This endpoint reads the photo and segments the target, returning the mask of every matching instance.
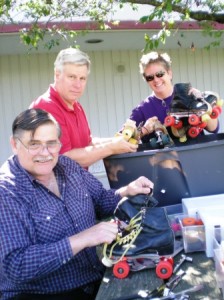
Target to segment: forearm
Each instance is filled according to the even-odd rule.
[[[99,144],[106,143],[111,143],[113,140],[114,139],[110,137],[106,138],[101,138],[96,137],[92,138],[92,145],[95,146]]]
[[[138,145],[135,145],[126,141],[125,140],[121,135],[117,137],[105,139],[104,140],[103,138],[101,143],[99,138],[99,142],[95,144],[90,145],[84,148],[74,149],[71,150],[64,153],[64,154],[77,162],[83,167],[88,167],[92,164],[108,156],[117,154],[133,152],[136,152]]]
[[[98,143],[100,144],[92,145],[88,146],[84,148],[81,148],[73,149],[69,151],[64,153],[65,156],[67,156],[72,159],[79,163],[82,167],[88,167],[98,161],[104,158],[113,154],[112,150],[107,143]]]

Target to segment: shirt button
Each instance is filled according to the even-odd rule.
[[[88,194],[84,195],[87,197],[88,197]]]
[[[48,216],[45,218],[49,221],[51,218],[52,217]]]
[[[66,264],[66,260],[63,260],[63,264]]]

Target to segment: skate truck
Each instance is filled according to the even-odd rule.
[[[157,120],[154,125],[154,131],[155,137],[150,139],[150,143],[151,147],[157,149],[159,148],[170,147],[174,145],[174,143],[169,134],[165,126],[158,120]]]
[[[164,208],[160,207],[153,207],[157,202],[152,196],[144,195],[138,195],[136,196],[122,199],[115,210],[114,215],[114,219],[118,226],[118,234],[116,240],[111,244],[104,244],[103,251],[103,257],[102,262],[107,267],[113,267],[113,273],[115,277],[122,279],[127,277],[130,271],[138,271],[149,268],[156,268],[156,275],[162,279],[167,279],[171,277],[173,273],[173,256],[180,252],[183,248],[181,243],[175,243],[174,233],[170,225],[168,217]]]
[[[171,126],[171,130],[174,136],[179,138],[180,142],[184,142],[187,140],[187,136],[193,138],[197,137],[200,133],[207,125],[208,120],[218,118],[222,111],[223,100],[219,96],[218,94],[210,91],[207,91],[201,94],[200,98],[198,98],[192,94],[189,94],[189,90],[191,89],[191,85],[188,83],[179,83],[174,85],[174,94],[168,114],[163,124],[167,127]]]

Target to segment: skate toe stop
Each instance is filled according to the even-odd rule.
[[[103,265],[107,267],[112,267],[113,264],[112,264],[111,260],[106,257],[103,257],[102,260]]]

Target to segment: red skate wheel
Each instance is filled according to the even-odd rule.
[[[199,127],[203,129],[207,126],[207,122],[201,122],[199,125]]]
[[[218,118],[218,117],[220,113],[220,108],[218,106],[214,106],[216,107],[213,107],[212,112],[210,116],[213,120],[214,119]]]
[[[180,231],[181,229],[180,224],[176,223],[172,223],[174,224],[171,224],[171,227],[174,232]]]
[[[204,225],[203,221],[200,219],[196,219],[195,221],[195,225]]]
[[[172,126],[177,129],[181,129],[183,126],[183,122],[180,120],[176,120],[174,125]]]
[[[218,108],[220,115],[222,112],[222,107],[221,106],[217,106],[217,110]]]
[[[194,138],[198,136],[200,132],[199,128],[195,127],[191,127],[188,131],[188,135],[192,138]]]
[[[194,226],[196,222],[195,218],[187,217],[185,218],[183,218],[182,221],[183,226]]]
[[[164,261],[168,261],[171,265],[172,267],[174,265],[174,261],[172,257],[163,257],[159,260]]]
[[[156,274],[159,278],[163,279],[167,279],[171,277],[173,272],[173,268],[172,264],[168,261],[161,261],[161,263],[160,261],[156,267]]]
[[[188,119],[189,124],[192,125],[198,125],[200,122],[200,117],[196,116],[198,115],[192,114],[194,115],[191,115]]]
[[[173,126],[175,123],[175,118],[171,116],[167,116],[164,121],[164,125],[168,127],[169,126]]]
[[[116,264],[115,264],[113,268],[113,272],[114,276],[120,279],[126,278],[128,276],[130,269],[130,267],[126,261],[121,261]]]

